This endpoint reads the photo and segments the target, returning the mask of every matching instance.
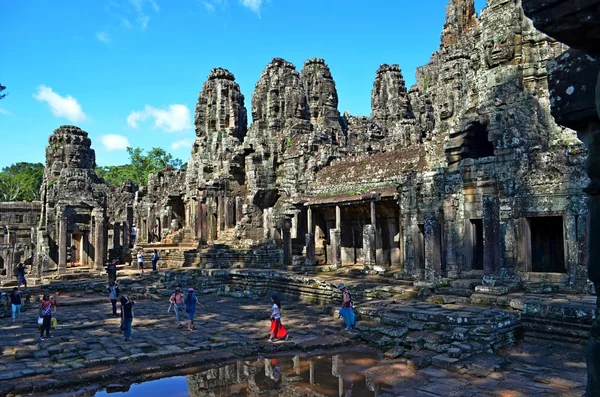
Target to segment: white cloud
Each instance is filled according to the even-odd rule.
[[[100,32],[96,33],[96,39],[103,43],[106,44],[110,43],[111,39],[109,35],[105,32],[101,31],[103,32]]]
[[[1,108],[0,109],[0,114],[7,115],[7,116],[11,116],[13,114],[5,109]]]
[[[47,102],[53,115],[57,117],[63,117],[72,122],[77,122],[86,121],[87,117],[77,100],[70,95],[63,97],[53,91],[51,87],[40,85],[37,93],[32,96],[37,100],[43,102]]]
[[[263,2],[263,0],[240,0],[240,3],[245,7],[249,9],[253,12],[260,16],[260,9]]]
[[[133,26],[129,19],[121,16],[122,17],[118,17],[121,19],[121,23],[122,27],[126,28],[127,29],[131,29]]]
[[[157,15],[161,9],[155,0],[128,0],[135,10],[136,14],[136,21],[141,30],[145,30],[147,28],[150,18],[144,9],[147,2]],[[130,21],[126,20],[129,25],[130,25]],[[121,21],[124,23],[124,20]]]
[[[114,134],[107,134],[109,135],[104,135],[100,137],[100,141],[104,146],[107,151],[124,150],[131,146],[128,140],[125,136]]]
[[[224,9],[227,3],[227,0],[202,0],[201,2],[209,13],[213,13],[218,9],[216,8]]]
[[[190,148],[194,145],[194,140],[192,139],[184,139],[173,142],[170,147],[174,150],[176,150],[184,148]]]
[[[148,105],[145,106],[144,110],[132,112],[127,118],[128,125],[134,128],[138,128],[138,122],[142,122],[150,118],[154,118],[154,128],[162,129],[167,132],[174,132],[192,129],[191,114],[187,106],[180,104],[172,104],[166,109],[158,109]]]

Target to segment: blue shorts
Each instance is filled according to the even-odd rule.
[[[195,310],[188,310],[188,320],[193,321],[195,314]]]

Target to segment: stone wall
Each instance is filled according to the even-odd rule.
[[[41,208],[41,202],[8,202],[0,203],[0,273],[9,279],[15,275],[14,268],[18,263],[22,261],[27,265],[32,265],[33,263],[36,244],[37,230]]]

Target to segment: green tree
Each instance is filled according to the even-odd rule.
[[[5,90],[7,88],[1,84],[0,83],[0,99],[2,99],[7,95],[5,94],[1,94],[1,92]]]
[[[148,177],[151,173],[155,173],[167,169],[183,169],[184,163],[179,159],[174,157],[161,148],[153,148],[149,151],[145,153],[141,148],[134,148],[128,147],[127,150],[130,160],[130,164],[115,166],[98,167],[96,170],[98,175],[109,185],[120,185],[127,180],[129,180],[140,186],[147,184]]]
[[[0,201],[34,201],[40,198],[39,194],[41,185],[43,180],[44,166],[40,163],[34,163],[20,162],[4,168],[0,173]]]

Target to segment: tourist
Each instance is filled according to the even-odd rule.
[[[42,319],[42,323],[40,335],[40,340],[43,341],[44,339],[44,330],[46,334],[46,338],[51,337],[50,332],[51,323],[52,319],[53,305],[55,310],[55,302],[50,299],[48,295],[44,294],[40,307],[39,311],[39,315]]]
[[[131,228],[131,243],[130,247],[132,248],[135,246],[137,234],[137,229],[134,223]]]
[[[157,263],[160,258],[159,253],[158,255],[157,249],[154,249],[154,251],[151,259],[152,267],[152,272],[156,272],[157,270]]]
[[[177,321],[177,328],[181,327],[181,317],[185,309],[184,302],[184,296],[182,292],[180,287],[177,287],[173,293],[170,298],[170,306],[174,307],[176,317]]]
[[[27,281],[25,275],[26,271],[25,266],[23,262],[19,262],[16,269],[16,275],[18,280],[17,285],[19,288],[22,283],[24,286],[25,290],[27,290]]]
[[[157,218],[155,225],[153,229],[153,242],[160,242],[160,231],[159,222]]]
[[[337,288],[342,292],[342,296],[343,300],[341,309],[339,311],[340,316],[344,319],[344,322],[347,330],[353,328],[355,321],[355,315],[353,309],[353,304],[350,293],[344,283],[340,283]]]
[[[134,316],[133,308],[134,302],[128,298],[130,297],[124,295],[120,298],[121,308],[121,329],[124,333],[124,340],[127,341],[130,339],[132,330],[132,324]]]
[[[276,339],[283,339],[287,340],[289,336],[286,330],[281,322],[281,304],[280,300],[276,295],[272,295],[272,303],[271,314],[270,318],[271,322],[270,331],[269,342],[273,342],[275,338]]]
[[[115,258],[110,261],[107,266],[107,271],[109,283],[112,282],[110,281],[116,282],[117,274],[117,266],[119,262],[119,260]]]
[[[18,287],[13,287],[13,290],[10,295],[11,306],[12,316],[12,321],[15,322],[16,320],[21,321],[21,308],[23,297],[21,292]]]
[[[71,266],[73,267],[75,265],[76,259],[76,248],[74,244],[73,244],[70,249],[71,251]]]
[[[189,287],[188,293],[184,300],[189,322],[188,327],[188,331],[192,331],[196,329],[194,323],[194,317],[196,309],[196,306],[204,307],[198,300],[194,293],[194,289]]]
[[[141,274],[144,275],[144,265],[143,250],[139,249],[137,253],[137,258],[138,266],[141,271]]]
[[[117,315],[117,299],[119,295],[119,289],[118,284],[114,281],[110,281],[108,288],[109,290],[109,298],[111,302],[112,306],[112,315],[115,316]]]

